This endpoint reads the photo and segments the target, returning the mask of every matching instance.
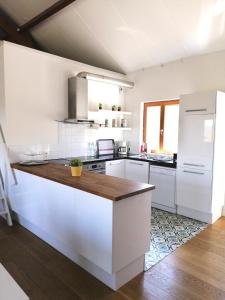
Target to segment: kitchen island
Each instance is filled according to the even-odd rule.
[[[80,178],[71,177],[69,168],[62,165],[50,163],[48,165],[27,167],[16,164],[12,164],[18,183],[10,189],[10,198],[11,206],[19,223],[48,243],[110,287],[115,290],[144,270],[144,253],[149,250],[150,238],[151,192],[155,186],[106,175],[84,171]]]

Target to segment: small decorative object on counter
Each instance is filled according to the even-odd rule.
[[[147,143],[145,143],[143,142],[140,148],[140,152],[143,153],[147,153]]]
[[[71,175],[76,177],[80,177],[82,172],[82,168],[83,164],[81,160],[79,159],[72,159],[74,160],[70,160],[69,165],[71,168]]]
[[[97,151],[96,147],[96,143],[94,142],[92,142],[91,145],[91,156],[95,156]]]
[[[117,127],[117,120],[116,119],[112,119],[112,127]]]
[[[116,109],[116,105],[113,105],[112,107],[112,111],[115,111]]]
[[[96,154],[96,144],[94,142],[90,142],[88,143],[87,154],[89,156],[95,156]],[[103,124],[100,124],[100,128],[101,126]]]
[[[93,143],[89,142],[87,148],[87,156],[91,156],[92,154],[92,144]]]
[[[118,111],[121,111],[121,106],[118,106]]]
[[[99,110],[102,110],[103,106],[102,108],[102,103],[99,103]]]
[[[107,119],[105,119],[105,127],[109,127],[109,120]]]
[[[144,143],[144,152],[147,153],[147,143]]]

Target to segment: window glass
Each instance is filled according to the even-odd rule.
[[[148,149],[148,153],[149,152],[152,150],[158,150],[160,147],[160,138],[159,134],[160,130],[160,110],[161,110],[160,106],[149,106],[147,109],[147,120],[146,137],[146,141]]]
[[[164,120],[164,135],[163,150],[165,151],[169,151],[175,153],[177,153],[178,133],[179,112],[179,106],[178,104],[176,105],[166,105],[165,107]]]
[[[144,104],[144,120],[143,141],[147,144],[148,152],[159,151],[164,152],[177,153],[178,136],[179,116],[179,100],[172,100],[168,101],[164,101],[150,102]]]

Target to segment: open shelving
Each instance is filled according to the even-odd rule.
[[[105,109],[100,109],[102,110],[89,110],[90,113],[95,113],[104,114],[119,115],[131,115],[131,112],[126,111],[122,111],[114,110],[115,111],[108,109],[109,110]]]

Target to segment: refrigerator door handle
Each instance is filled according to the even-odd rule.
[[[206,107],[205,109],[186,109],[185,112],[206,112],[207,111]]]
[[[193,171],[183,170],[184,173],[187,173],[199,175],[203,175],[206,173],[201,172],[197,172]]]
[[[201,167],[205,167],[205,165],[201,164],[185,163],[183,163],[183,165],[188,166]]]

